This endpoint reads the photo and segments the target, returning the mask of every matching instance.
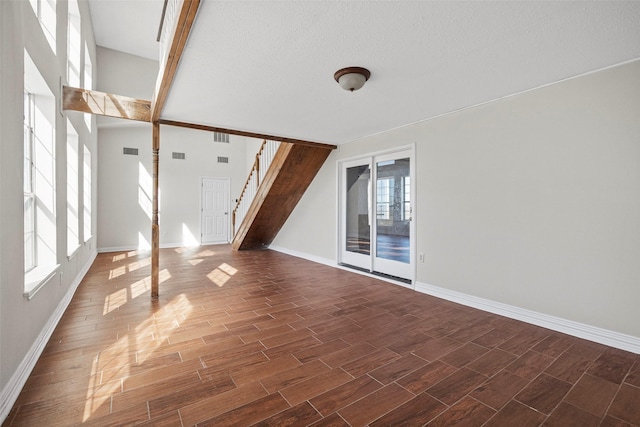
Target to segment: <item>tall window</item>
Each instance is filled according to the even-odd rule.
[[[84,49],[84,73],[83,86],[85,89],[92,90],[93,88],[93,67],[89,50],[87,42],[85,42]],[[88,113],[84,113],[84,120],[88,130],[92,133],[92,123],[93,115]]]
[[[24,96],[24,183],[24,240],[25,272],[32,270],[36,264],[35,241],[35,204],[34,181],[34,171],[35,167],[34,154],[35,128],[34,129],[35,108],[34,95],[25,91]]]
[[[56,54],[56,12],[57,0],[29,0],[29,2],[40,24],[40,25],[53,53]]]
[[[30,298],[33,294],[57,269],[56,185],[55,133],[56,103],[52,92],[26,50],[24,54],[24,175],[24,228],[25,294]]]
[[[92,236],[91,225],[92,218],[91,217],[92,199],[91,195],[92,187],[92,181],[91,176],[92,172],[91,159],[91,153],[86,145],[84,145],[83,158],[83,195],[84,229],[83,227],[84,235],[84,240],[85,244]]]
[[[67,73],[67,80],[70,86],[76,87],[80,87],[81,47],[81,32],[80,15],[77,0],[71,0],[68,4],[68,50]]]
[[[78,189],[80,184],[79,177],[78,135],[71,122],[67,118],[67,255],[72,256],[80,244],[79,235],[79,215],[78,211],[79,199]]]

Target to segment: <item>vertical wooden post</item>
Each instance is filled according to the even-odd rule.
[[[259,187],[260,183],[260,153],[259,151],[256,155],[255,165],[254,167],[256,171],[256,188]]]
[[[151,298],[158,298],[159,294],[159,231],[158,208],[158,197],[159,181],[158,177],[159,167],[159,150],[160,146],[159,123],[153,121],[152,142],[153,164],[152,212],[152,230],[151,279]]]

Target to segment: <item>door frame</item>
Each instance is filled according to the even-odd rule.
[[[344,189],[344,169],[347,164],[360,162],[370,164],[372,184],[376,178],[375,167],[375,158],[397,153],[408,152],[410,160],[410,171],[411,187],[410,191],[412,215],[412,219],[409,223],[410,231],[410,264],[409,269],[410,277],[406,278],[410,284],[400,280],[395,280],[381,272],[374,271],[375,245],[373,241],[375,237],[375,218],[371,217],[371,251],[369,268],[363,270],[356,266],[358,270],[377,277],[385,277],[390,280],[405,287],[415,288],[417,264],[416,243],[417,201],[417,177],[416,150],[415,143],[395,147],[337,160],[337,207],[337,240],[336,245],[337,261],[338,265],[350,265],[343,260],[344,239],[346,231],[344,221],[346,195]],[[375,197],[375,189],[372,188],[372,201]]]
[[[200,245],[227,244],[231,242],[232,235],[231,226],[231,220],[230,220],[232,208],[231,207],[231,179],[229,177],[200,176],[200,214],[199,218],[200,238]],[[206,179],[213,179],[226,181],[227,191],[227,202],[228,214],[226,215],[225,226],[227,233],[227,237],[225,242],[203,243],[203,213],[204,211],[203,200],[204,180]]]

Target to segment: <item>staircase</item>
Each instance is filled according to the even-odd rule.
[[[232,242],[232,249],[240,250],[267,249],[324,163],[332,149],[321,145],[309,145],[283,142],[277,143],[277,150],[271,155],[274,149],[273,141],[264,141],[262,146],[256,157],[256,161],[233,211],[232,217],[234,236]]]

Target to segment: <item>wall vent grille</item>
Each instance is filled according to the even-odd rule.
[[[214,142],[227,143],[229,143],[229,134],[218,132],[214,132]]]
[[[185,160],[186,158],[185,153],[177,152],[172,152],[172,159],[176,159]]]
[[[229,163],[229,159],[228,157],[218,156],[217,158],[217,162],[220,163]]]
[[[138,149],[136,148],[123,147],[123,154],[126,155],[133,155],[137,156],[138,154]]]

